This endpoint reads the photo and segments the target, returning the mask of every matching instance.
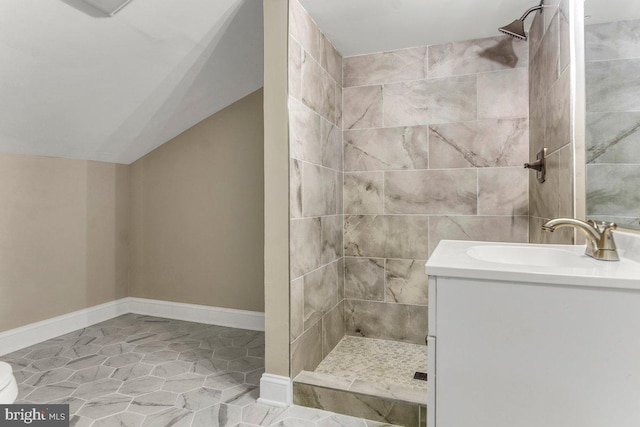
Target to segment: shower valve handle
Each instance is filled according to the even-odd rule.
[[[539,160],[536,161],[531,163],[526,163],[524,164],[524,168],[533,169],[537,171],[542,171],[543,165],[541,161]]]

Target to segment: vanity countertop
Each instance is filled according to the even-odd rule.
[[[444,240],[440,242],[425,266],[425,274],[437,276],[564,285],[632,289],[640,290],[640,235],[626,232],[613,232],[621,259],[619,262],[599,261],[584,255],[585,246],[557,245],[542,245],[534,244]]]

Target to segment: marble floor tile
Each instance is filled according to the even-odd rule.
[[[292,408],[286,409],[268,407],[257,403],[259,379],[265,369],[263,356],[246,355],[264,350],[264,333],[210,325],[204,325],[132,314],[128,314],[79,331],[56,338],[28,349],[1,356],[0,360],[11,363],[15,370],[16,377],[28,380],[33,376],[32,385],[22,382],[19,386],[19,403],[57,403],[70,405],[71,426],[80,427],[142,426],[225,427],[235,426],[242,422],[252,425],[270,426],[282,422],[294,423],[301,419],[312,427],[320,427],[317,421],[334,414],[305,407],[290,415]],[[182,354],[187,352],[187,358],[195,361],[176,360],[152,365],[142,361],[144,356],[168,350]],[[103,357],[87,359],[59,357],[79,342],[100,347],[90,349]],[[105,365],[110,357],[128,354],[140,355],[130,364],[116,368]],[[96,339],[119,336],[117,345],[111,340],[101,340],[102,344],[95,344]],[[129,345],[124,343],[133,337],[140,338],[145,342]],[[229,360],[215,359],[212,354],[217,350]],[[157,336],[164,336],[170,340],[158,345]],[[43,367],[42,363],[52,369],[38,370],[34,365]],[[45,379],[58,382],[43,384],[39,379]],[[156,338],[148,340],[151,327]],[[38,359],[24,358],[30,353]],[[132,335],[123,334],[122,330],[128,330]]]

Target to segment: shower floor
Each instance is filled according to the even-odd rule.
[[[427,381],[413,379],[415,371],[427,372],[427,349],[426,345],[420,345],[360,337],[346,336],[339,343],[316,368],[315,372],[340,377],[352,382],[358,381],[382,384],[386,386],[394,386],[422,391],[427,389]]]

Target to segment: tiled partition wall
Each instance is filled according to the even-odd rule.
[[[587,214],[589,218],[612,221],[623,227],[640,229],[640,192],[637,187],[640,182],[640,20],[588,25],[585,29],[586,52],[587,110],[587,132],[586,136],[587,154]]]
[[[346,334],[423,344],[427,330],[427,278],[424,274],[424,263],[441,239],[459,239],[526,242],[528,226],[528,173],[521,167],[528,157],[528,43],[503,36],[489,38],[344,58],[343,78],[344,176],[345,321]]]
[[[550,0],[546,2],[542,13],[536,12],[529,34],[530,116],[530,159],[535,160],[537,152],[544,147],[548,149],[546,182],[540,184],[532,171],[529,178],[530,236],[530,243],[573,243],[573,232],[566,227],[553,233],[544,233],[541,228],[542,224],[549,219],[559,217],[573,217],[573,151],[571,123],[571,89],[569,34],[569,0]]]
[[[290,187],[291,343],[291,374],[293,378],[302,370],[313,371],[344,335],[343,304],[343,218],[342,195],[343,167],[341,109],[342,58],[297,1],[291,0],[289,22],[289,50]]]

